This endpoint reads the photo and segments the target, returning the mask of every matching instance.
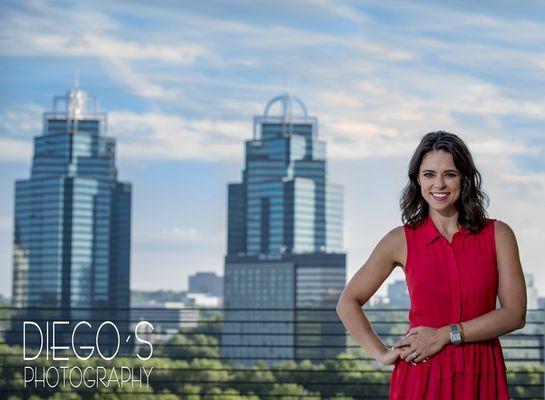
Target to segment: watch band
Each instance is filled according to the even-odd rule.
[[[461,334],[458,328],[457,324],[451,324],[450,327],[450,341],[455,345],[459,345],[461,342]]]

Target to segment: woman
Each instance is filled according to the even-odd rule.
[[[392,230],[380,241],[364,265],[357,271],[341,294],[337,307],[337,313],[350,334],[363,348],[384,365],[395,364],[390,383],[389,399],[509,399],[503,354],[498,337],[526,326],[526,289],[515,236],[509,226],[501,221],[487,218],[484,203],[489,200],[481,190],[481,176],[465,143],[455,134],[439,131],[424,135],[409,164],[409,181],[402,194],[401,205],[403,225]],[[404,270],[411,300],[410,327],[406,336],[389,349],[376,334],[362,308],[397,265]],[[496,295],[502,307],[496,310]]]

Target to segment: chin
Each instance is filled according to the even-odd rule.
[[[436,211],[441,212],[448,211],[456,209],[456,207],[454,204],[450,203],[446,204],[442,204],[436,205],[438,204],[430,205],[430,210],[432,209]]]
[[[450,201],[442,203],[438,202],[433,199],[429,199],[431,200],[427,201],[429,206],[433,208],[443,209],[444,208],[452,206],[454,204]]]

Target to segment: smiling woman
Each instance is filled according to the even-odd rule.
[[[435,209],[440,210],[450,215],[459,212],[460,222],[473,232],[480,230],[486,219],[485,208],[488,202],[488,197],[481,189],[482,180],[481,175],[475,166],[472,156],[464,142],[458,136],[445,132],[440,131],[431,133],[425,136],[416,150],[410,162],[408,170],[409,181],[404,189],[400,204],[402,211],[402,218],[407,225],[415,226],[431,211]]]
[[[481,190],[481,176],[465,143],[455,134],[439,131],[425,135],[410,161],[408,174],[409,180],[400,200],[403,225],[392,230],[380,241],[366,262],[349,282],[340,297],[337,307],[337,313],[354,339],[375,358],[385,365],[394,364],[389,393],[390,399],[509,399],[505,362],[498,337],[525,326],[526,290],[515,237],[508,225],[498,220],[487,218],[485,208],[487,197]],[[411,303],[407,336],[388,349],[378,337],[362,308],[397,265],[405,272]],[[496,296],[500,298],[501,308],[496,310]]]

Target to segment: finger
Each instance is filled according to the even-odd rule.
[[[399,341],[398,342],[399,346],[396,347],[404,346],[407,346],[412,344],[415,339],[415,335],[411,335],[404,338],[403,338]]]
[[[423,361],[428,358],[427,357],[425,354],[420,354],[418,357],[412,360],[413,361],[417,363],[421,362],[425,362]]]
[[[415,356],[414,358],[413,353],[411,353],[406,357],[405,361],[408,362],[412,363],[410,364],[416,365],[415,362]]]
[[[394,354],[393,359],[394,361],[398,359],[400,354],[397,350]]]
[[[399,357],[399,351],[395,351],[390,354],[386,361],[386,364],[392,364],[396,362]]]
[[[400,355],[400,357],[403,359],[405,359],[415,350],[410,347],[408,347],[402,351]]]
[[[413,335],[406,337],[402,339],[398,342],[400,345],[401,346],[409,346],[413,343],[416,338],[414,335]]]
[[[402,357],[403,359],[407,357],[410,352],[411,352],[410,347],[405,347],[405,348],[401,350],[400,355],[401,359]]]

